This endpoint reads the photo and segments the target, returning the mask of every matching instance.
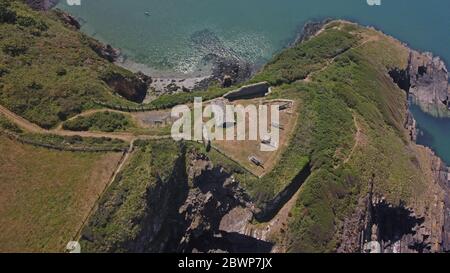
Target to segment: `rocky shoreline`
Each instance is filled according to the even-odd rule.
[[[133,72],[140,72],[153,78],[153,82],[150,86],[148,95],[146,99],[147,102],[153,98],[157,97],[164,94],[171,94],[183,92],[188,92],[206,90],[210,85],[215,84],[224,87],[229,87],[234,84],[238,84],[246,81],[256,72],[256,68],[248,62],[235,56],[221,56],[217,54],[211,53],[204,57],[202,61],[202,69],[196,72],[187,74],[159,71],[151,68],[144,64],[137,63],[121,53],[116,59],[115,63],[120,66],[125,68]]]
[[[406,102],[406,117],[405,126],[417,158],[418,168],[422,169],[429,180],[426,191],[426,205],[413,202],[407,206],[390,204],[383,196],[373,191],[373,182],[369,181],[369,192],[360,199],[356,211],[343,223],[341,243],[337,251],[345,253],[351,252],[390,253],[417,253],[450,252],[450,167],[429,148],[416,143],[418,134],[417,123],[408,107],[408,102]],[[395,83],[406,92],[408,97],[413,99],[413,103],[417,103],[425,111],[440,116],[448,112],[448,99],[450,95],[448,87],[448,72],[443,61],[431,53],[423,53],[410,49],[410,55],[406,70],[396,69],[391,70],[389,74]]]
[[[410,54],[408,72],[410,76],[410,85],[409,94],[413,100],[413,102],[420,106],[424,111],[438,117],[446,117],[450,116],[450,89],[448,71],[444,62],[438,57],[433,56],[433,54],[429,52],[422,53],[412,50]]]

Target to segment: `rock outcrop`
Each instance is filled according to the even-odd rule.
[[[26,0],[26,3],[32,8],[38,10],[48,10],[52,8],[58,4],[59,0]]]
[[[301,43],[306,41],[317,34],[318,32],[322,30],[325,25],[332,21],[333,20],[329,18],[321,21],[313,21],[306,23],[298,33],[299,33],[297,38],[295,39],[294,44]]]
[[[111,62],[116,62],[120,55],[120,50],[114,48],[110,45],[106,45],[97,41],[93,39],[89,39],[89,47],[93,50],[101,57]]]
[[[419,168],[424,170],[428,183],[426,187],[425,200],[421,203],[412,202],[407,206],[403,203],[396,205],[390,204],[382,195],[373,192],[373,183],[369,182],[369,191],[367,195],[360,199],[356,210],[343,224],[341,236],[342,240],[337,252],[353,252],[411,253],[450,252],[450,170],[442,160],[429,148],[413,144],[419,159],[417,163]],[[409,113],[406,127],[410,132],[411,140],[415,140],[416,131],[414,118]]]
[[[253,206],[248,197],[238,184],[233,177],[218,166],[214,166],[205,155],[194,153],[189,154],[190,160],[188,175],[193,187],[192,187],[184,204],[179,211],[184,216],[185,222],[185,233],[181,240],[178,251],[187,252],[268,252],[272,249],[272,244],[258,239],[235,232],[227,232],[228,228],[224,226],[222,219],[232,210],[240,208],[250,208]]]
[[[436,116],[447,116],[450,114],[448,110],[450,99],[450,87],[448,81],[448,71],[443,61],[438,57],[434,57],[432,53],[420,53],[416,51],[411,51],[410,55],[409,66],[410,84],[411,86],[409,92],[415,103],[416,103],[425,111]]]
[[[120,73],[111,72],[101,78],[114,90],[120,95],[129,100],[140,103],[144,100],[147,94],[147,91],[152,81],[151,78],[141,73],[133,74],[130,76],[126,76]]]
[[[77,19],[68,13],[61,10],[56,10],[55,13],[65,25],[75,28],[77,30],[79,30],[81,28],[81,24],[79,23]]]

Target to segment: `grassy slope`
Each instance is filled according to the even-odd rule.
[[[82,244],[83,250],[87,252],[120,252],[129,250],[126,246],[138,238],[143,228],[149,228],[143,222],[153,210],[157,210],[150,221],[156,221],[155,219],[164,215],[163,211],[168,208],[161,203],[170,195],[164,189],[166,185],[172,178],[176,162],[180,156],[180,147],[174,141],[157,141],[137,143],[138,147],[131,160],[126,167],[117,177],[100,201],[99,208],[93,216],[83,231],[84,237]],[[181,185],[184,181],[174,181]],[[158,199],[154,199],[152,194],[156,194]],[[171,204],[175,199],[170,199]],[[182,194],[178,191],[177,195]],[[146,224],[152,225],[152,222]]]
[[[293,89],[294,83],[307,77],[311,72],[318,71],[336,56],[348,50],[352,45],[356,45],[358,38],[347,32],[331,29],[316,38],[286,50],[281,53],[265,66],[263,70],[249,82],[267,81],[275,87],[273,92],[269,98],[288,98],[296,100],[299,105],[300,118],[289,145],[282,155],[275,169],[262,178],[258,179],[244,171],[240,171],[236,176],[240,182],[259,205],[271,200],[291,182],[307,165],[311,159],[312,141],[320,137],[311,138],[315,130],[321,130],[320,134],[326,134],[333,128],[326,128],[326,123],[321,127],[313,128],[318,124],[314,121],[325,119],[336,119],[336,122],[345,123],[344,118],[352,118],[348,113],[334,112],[332,107],[324,106],[324,100],[310,102],[311,98],[315,93],[298,92]],[[335,146],[348,140],[349,135],[343,135],[330,142],[324,139],[324,145],[332,146],[327,150],[323,149],[321,153],[330,153]],[[220,157],[216,157],[216,162],[229,167],[229,171],[237,168],[233,164]],[[331,101],[326,94],[317,94],[332,103],[342,104],[342,102]],[[321,112],[320,117],[311,108]],[[306,89],[314,89],[307,85]],[[351,127],[347,133],[351,134]],[[318,153],[312,156],[320,156]],[[336,132],[331,132],[336,135]]]
[[[29,120],[47,128],[52,127],[61,121],[83,110],[95,107],[93,100],[105,101],[113,103],[129,103],[112,94],[112,90],[99,78],[104,74],[113,71],[130,76],[129,72],[115,66],[104,59],[100,58],[88,45],[94,41],[77,31],[65,26],[50,11],[46,14],[32,11],[15,0],[9,9],[17,13],[17,18],[23,18],[36,22],[30,25],[23,23],[19,19],[14,23],[0,23],[0,68],[5,69],[0,78],[0,103]],[[16,53],[11,52],[10,48],[21,49]],[[7,0],[1,0],[1,4]]]
[[[63,251],[68,241],[72,240],[97,197],[109,181],[118,161],[120,154],[58,152],[41,148],[20,144],[0,135],[0,252],[58,252]]]
[[[312,169],[312,174],[302,188],[289,225],[290,251],[324,252],[335,250],[338,244],[338,232],[341,221],[352,212],[360,195],[365,194],[369,182],[373,177],[375,190],[385,196],[393,203],[408,202],[419,197],[424,185],[425,179],[416,166],[416,155],[411,151],[406,133],[403,127],[406,111],[406,94],[395,85],[387,74],[388,68],[397,67],[405,67],[408,51],[396,42],[371,30],[364,29],[351,25],[339,26],[343,31],[359,37],[361,45],[355,47],[336,58],[333,63],[313,76],[311,83],[297,83],[284,88],[289,92],[302,92],[303,100],[315,122],[309,144]],[[360,127],[362,134],[356,137],[356,126]]]

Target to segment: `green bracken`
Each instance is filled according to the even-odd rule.
[[[66,119],[85,110],[98,107],[95,101],[100,101],[125,105],[132,104],[116,94],[100,77],[106,73],[112,72],[130,76],[130,72],[118,67],[99,56],[91,47],[92,39],[60,22],[57,15],[52,12],[47,15],[31,10],[19,1],[12,1],[0,0],[0,103],[16,113],[45,128],[51,128]]]
[[[67,130],[76,131],[100,131],[107,132],[124,131],[133,128],[134,126],[133,122],[129,116],[128,118],[125,114],[107,111],[105,112],[98,112],[91,115],[85,116],[81,116],[69,121],[64,122],[63,129]]]

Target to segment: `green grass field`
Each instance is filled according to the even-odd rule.
[[[83,153],[61,152],[20,144],[0,134],[0,252],[59,252],[64,251],[66,243],[73,239],[89,211],[108,182],[116,167],[120,157],[121,153]]]

